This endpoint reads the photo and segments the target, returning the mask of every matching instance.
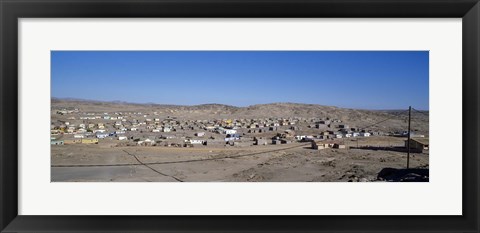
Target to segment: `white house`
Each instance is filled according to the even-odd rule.
[[[303,135],[296,135],[295,138],[297,140],[301,140],[305,138],[307,136]]]
[[[233,129],[224,129],[224,134],[236,134],[237,132],[237,130]]]
[[[195,144],[203,144],[204,142],[204,140],[192,139],[186,139],[185,141],[186,143]]]
[[[101,138],[101,139],[105,138],[109,136],[109,134],[103,133],[97,133],[96,136],[97,138]]]
[[[362,135],[360,136],[367,137],[371,136],[371,134],[367,132],[364,132],[360,134]]]
[[[86,131],[86,129],[84,128],[79,128],[77,131],[77,133],[85,133]]]

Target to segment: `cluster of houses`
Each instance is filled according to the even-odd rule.
[[[319,142],[316,148],[326,147],[332,143],[327,142],[320,146],[320,142],[329,139],[333,140],[341,138],[360,137],[366,137],[382,135],[382,133],[351,127],[340,120],[327,118],[306,118],[298,117],[282,118],[278,117],[260,118],[194,120],[167,116],[162,118],[159,113],[125,112],[106,112],[102,113],[82,112],[77,109],[73,110],[60,109],[56,111],[56,116],[52,116],[51,129],[51,145],[81,144],[92,144],[106,141],[124,145],[149,146],[178,146],[189,147],[197,145],[252,145],[265,145],[270,144],[274,145],[287,144],[294,142]],[[333,145],[328,147],[342,148],[341,145]]]

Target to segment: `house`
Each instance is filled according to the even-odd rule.
[[[282,139],[280,140],[281,144],[290,144],[291,142],[291,141],[286,139]]]
[[[262,138],[255,138],[254,141],[254,145],[267,145],[267,140]]]
[[[273,145],[277,145],[281,144],[281,141],[277,139],[273,139],[272,142]]]
[[[233,134],[236,134],[237,132],[237,130],[233,129],[224,129],[224,134],[228,134],[226,135],[231,134],[229,135]]]
[[[363,132],[359,134],[364,137],[368,137],[372,135],[368,132]]]
[[[304,135],[297,135],[296,134],[295,139],[299,141],[304,139],[307,137]]]
[[[148,138],[143,141],[146,145],[155,145],[155,141],[152,139]]]
[[[65,145],[70,144],[77,144],[81,143],[82,140],[80,139],[65,139],[63,140]]]
[[[64,141],[62,140],[51,140],[51,145],[64,145]]]
[[[327,125],[331,123],[331,121],[329,120],[320,120],[318,123],[320,124]]]
[[[227,134],[224,140],[227,141],[239,140],[240,139],[240,135],[238,134]]]
[[[327,148],[328,148],[328,144],[325,143],[321,141],[317,140],[315,140],[311,141],[312,150],[313,149],[317,150],[321,150]]]
[[[193,145],[207,145],[207,141],[205,140],[195,139],[191,139],[189,138],[183,141],[185,142],[184,147],[193,147]]]
[[[96,136],[97,138],[101,138],[102,139],[107,137],[110,135],[107,133],[97,133]]]
[[[346,148],[345,144],[338,143],[334,143],[333,148],[340,149],[345,149]]]
[[[83,138],[85,139],[81,139],[81,143],[84,144],[98,144],[98,138]]]
[[[410,150],[413,151],[418,152],[422,152],[426,150],[429,150],[429,138],[411,138],[410,141]],[[408,140],[406,140],[405,143],[405,147],[408,148]]]
[[[205,132],[198,132],[194,134],[196,135],[194,136],[201,137],[205,136]]]

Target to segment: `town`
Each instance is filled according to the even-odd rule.
[[[196,181],[375,181],[391,179],[378,176],[386,168],[405,168],[407,157],[407,125],[408,113],[404,111],[374,111],[346,109],[316,105],[282,103],[243,107],[233,107],[222,105],[178,106],[123,104],[103,102],[67,101],[54,99],[51,111],[51,125],[52,181],[157,181],[161,182]],[[410,142],[411,168],[429,168],[428,112],[415,113],[413,117]],[[408,179],[402,177],[390,180]]]
[[[348,144],[355,145],[357,138],[362,138],[384,136],[405,136],[407,132],[388,132],[374,131],[349,125],[341,120],[328,118],[304,118],[300,117],[284,118],[274,117],[270,118],[240,119],[215,119],[193,120],[180,119],[168,116],[162,117],[156,112],[147,113],[137,112],[107,112],[101,113],[81,112],[77,109],[70,110],[64,109],[58,109],[55,114],[59,115],[58,120],[51,123],[51,145],[114,143],[118,146],[154,146],[177,147],[190,147],[203,146],[208,147],[235,146],[240,147],[274,145],[309,142],[311,143],[311,148],[317,150],[329,148],[346,149]],[[415,140],[415,150],[428,150],[428,143],[423,140]],[[424,137],[424,135],[414,135],[418,137]]]

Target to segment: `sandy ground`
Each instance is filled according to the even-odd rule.
[[[395,146],[402,146],[404,139],[391,137],[363,138],[358,145],[373,145],[386,146],[381,148],[361,149],[332,149],[316,150],[310,149],[310,143],[295,143],[283,145],[251,146],[242,148],[230,146],[224,147],[215,147],[203,146],[191,148],[151,147],[114,147],[113,144],[103,143],[96,145],[74,145],[52,146],[52,156],[51,181],[56,182],[69,182],[73,181],[90,182],[107,182],[111,181],[124,182],[237,182],[337,182],[358,181],[362,182],[377,181],[377,174],[384,168],[406,168],[406,153],[394,150]],[[428,168],[429,160],[429,153],[411,153],[410,168]],[[346,144],[353,148],[358,142],[349,140]]]

